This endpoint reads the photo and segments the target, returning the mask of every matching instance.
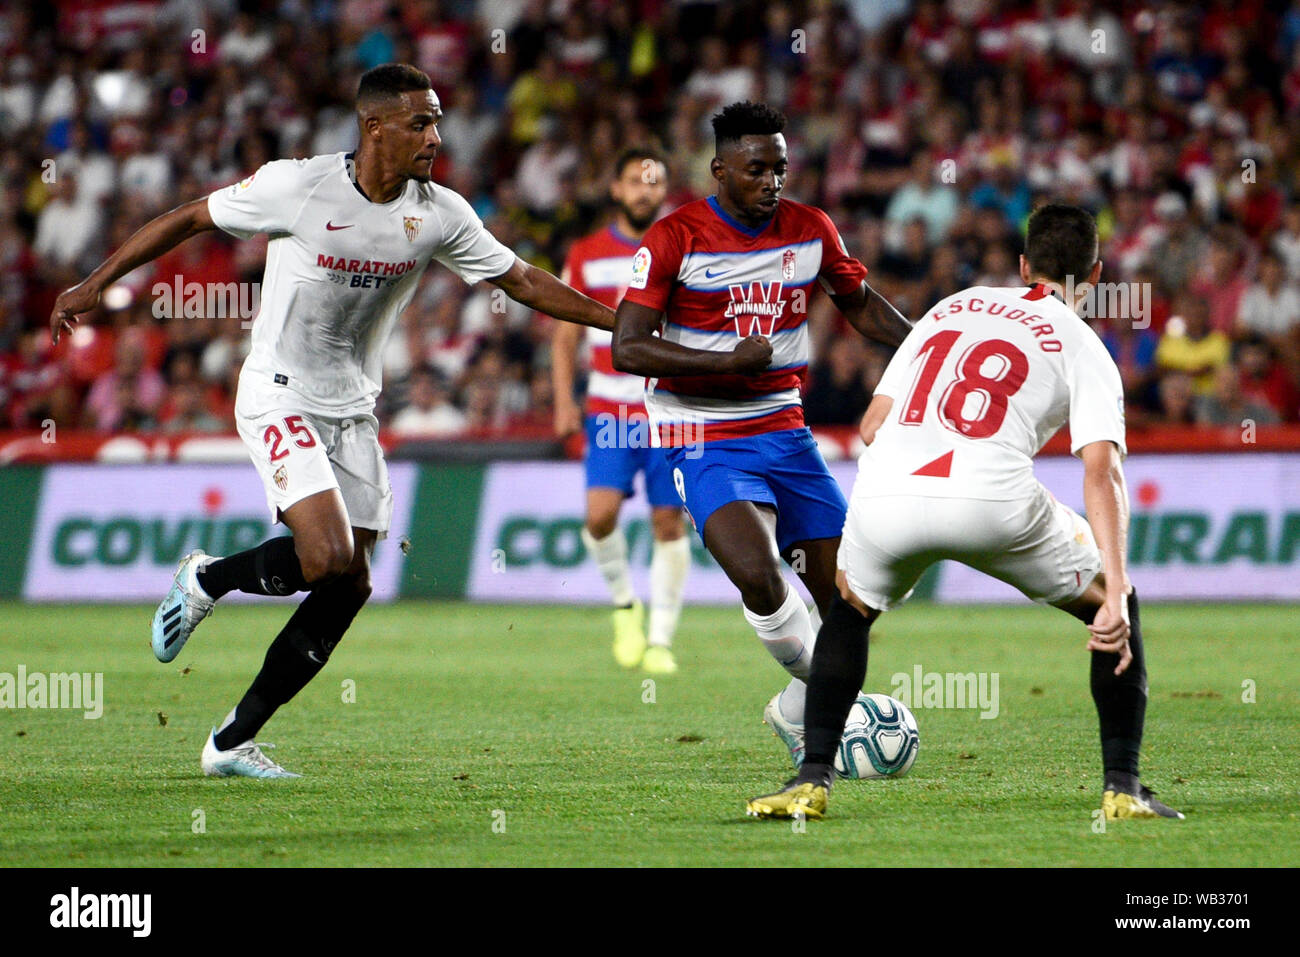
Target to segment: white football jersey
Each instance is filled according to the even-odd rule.
[[[369,202],[352,180],[350,154],[336,153],[300,160],[272,161],[241,182],[210,194],[208,206],[215,225],[242,239],[264,231],[269,237],[259,311],[253,325],[251,350],[241,373],[241,388],[293,390],[297,407],[316,414],[339,417],[371,412],[382,386],[382,348],[430,260],[434,258],[471,284],[506,273],[514,264],[515,254],[493,237],[463,197],[443,186],[409,180],[399,198],[383,204]]]
[[[1070,424],[1072,453],[1095,441],[1110,440],[1126,455],[1122,384],[1119,371],[1096,333],[1044,285],[1014,288],[972,287],[942,300],[918,321],[889,364],[875,392],[893,398],[891,411],[862,457],[854,495],[901,494],[1005,501],[1031,495],[1036,487],[1031,459],[1067,420]]]

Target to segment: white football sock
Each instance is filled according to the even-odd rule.
[[[590,555],[596,562],[609,588],[614,606],[625,607],[632,604],[636,598],[630,581],[626,539],[621,527],[617,527],[607,537],[597,540],[584,525],[581,531],[581,537]]]
[[[803,603],[796,590],[787,585],[787,594],[780,608],[770,615],[760,615],[744,607],[745,616],[770,654],[794,677],[804,679],[808,677],[815,638],[807,608]]]
[[[650,569],[650,610],[648,626],[648,645],[670,647],[680,617],[684,585],[690,562],[690,544],[686,535],[671,541],[654,541]]]
[[[804,680],[794,677],[780,694],[777,706],[783,717],[793,724],[804,725],[807,686]],[[807,606],[812,632],[815,637],[819,633],[822,621],[817,605],[814,603]]]
[[[784,719],[793,724],[802,726],[804,722],[807,685],[804,681],[798,678],[792,678],[787,686],[780,694],[777,706]]]
[[[232,708],[232,709],[213,734],[214,737],[222,732],[230,725],[234,722],[236,715],[237,708]]]

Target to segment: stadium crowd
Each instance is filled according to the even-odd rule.
[[[445,109],[435,178],[464,194],[497,237],[525,258],[558,273],[569,243],[601,222],[612,158],[628,143],[659,144],[671,159],[668,209],[712,192],[710,114],[732,100],[763,99],[787,112],[791,164],[786,196],[825,207],[877,288],[910,317],[970,283],[1016,284],[1023,223],[1034,205],[1052,196],[1091,208],[1101,225],[1106,280],[1124,284],[1121,298],[1098,296],[1092,322],[1123,370],[1132,427],[1300,420],[1300,1],[1046,0],[829,0],[742,2],[642,0],[283,0],[279,2],[54,0],[0,11],[0,428],[39,428],[46,419],[94,431],[233,431],[233,391],[256,303],[247,294],[214,309],[183,291],[259,282],[266,239],[237,243],[220,233],[199,237],[124,279],[74,335],[52,348],[47,323],[53,300],[153,215],[246,176],[268,160],[353,149],[357,136],[351,104],[360,72],[382,62],[407,61],[430,73]],[[429,270],[388,349],[380,418],[393,433],[447,435],[550,425],[549,341],[553,323],[435,267]],[[805,403],[810,423],[854,423],[887,359],[850,333],[821,295],[810,309],[815,354]]]

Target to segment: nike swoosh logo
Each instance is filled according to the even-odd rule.
[[[727,271],[725,270],[721,270],[714,272],[706,268],[705,273],[706,278],[711,279],[721,275]]]
[[[327,222],[326,227],[327,230],[332,231],[340,230],[344,229],[351,228],[354,224],[335,226],[331,222]]]
[[[323,664],[325,663],[318,658],[314,651],[309,650],[306,655],[315,663]]]

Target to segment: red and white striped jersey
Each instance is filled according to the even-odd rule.
[[[774,351],[769,369],[757,375],[708,375],[649,379],[646,383],[646,407],[661,444],[669,446],[736,438],[804,426],[800,390],[806,376],[809,353],[807,315],[812,282],[819,281],[830,294],[847,294],[859,288],[867,273],[866,267],[847,254],[836,228],[821,209],[782,198],[773,217],[762,228],[752,229],[731,218],[712,197],[686,204],[652,226],[634,257],[626,299],[664,313],[660,330],[663,339],[696,349],[730,353],[743,338],[757,333],[769,337]]]
[[[615,310],[627,287],[637,241],[626,236],[611,225],[575,241],[570,248],[561,276],[563,281],[582,293]],[[586,326],[586,357],[589,370],[586,405],[588,414],[607,412],[617,415],[620,405],[628,408],[629,413],[644,406],[644,377],[618,372],[613,368],[611,354],[612,332]]]

